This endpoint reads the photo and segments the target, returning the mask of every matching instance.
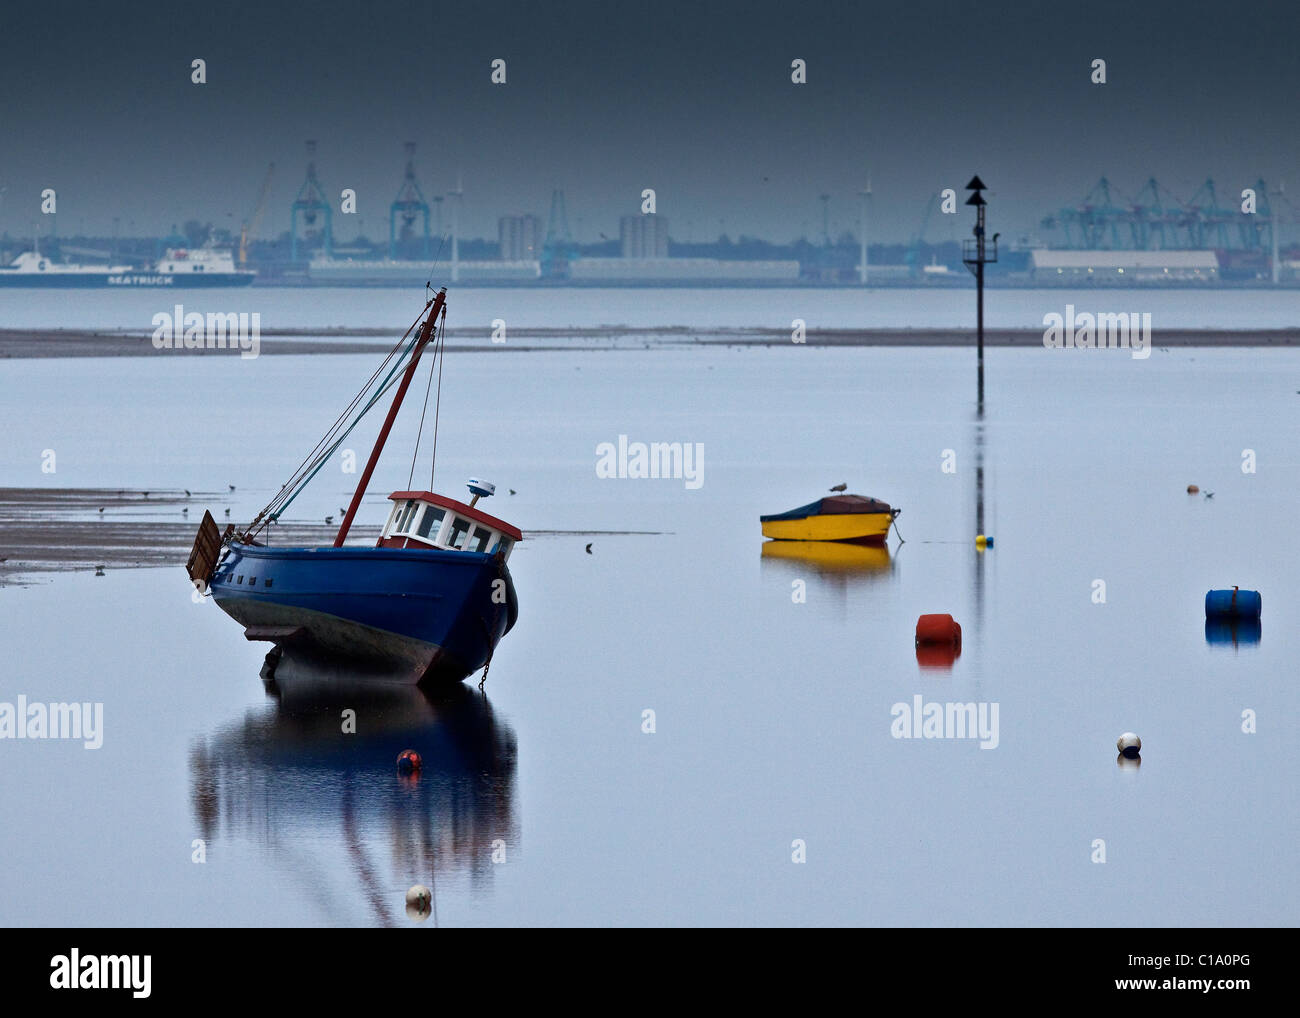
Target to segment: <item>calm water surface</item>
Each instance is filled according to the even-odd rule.
[[[106,732],[101,750],[54,742],[0,742],[0,921],[12,924],[408,925],[402,897],[414,882],[434,888],[438,925],[684,924],[1286,924],[1297,918],[1297,603],[1295,531],[1300,352],[1179,350],[1136,362],[1122,352],[997,350],[988,355],[988,413],[977,423],[969,350],[785,349],[460,354],[447,361],[437,485],[454,496],[474,474],[499,483],[488,509],[529,531],[653,531],[648,534],[538,535],[511,558],[522,617],[494,657],[484,697],[472,682],[451,698],[285,688],[279,700],[267,696],[258,675],[264,651],[211,603],[192,604],[183,570],[111,570],[102,578],[76,573],[0,590],[4,644],[0,699],[103,701]],[[374,366],[370,357],[13,361],[0,366],[0,477],[7,486],[188,487],[246,518],[262,506]],[[904,508],[888,558],[763,557],[757,516],[808,502],[839,481]],[[703,443],[704,482],[596,478],[595,445],[628,439]],[[891,737],[892,705],[924,700],[999,704],[999,745]],[[1260,640],[1206,642],[1203,593],[1234,584],[1263,591]],[[922,612],[951,612],[965,630],[963,653],[950,668],[921,668],[911,645]],[[362,514],[379,523],[386,492],[407,486],[417,406],[404,413]],[[303,520],[337,511],[354,479],[331,466],[293,507]],[[1127,729],[1144,739],[1141,768],[1117,767],[1114,740]],[[403,784],[392,763],[405,747],[426,755],[421,780]],[[982,459],[988,553],[976,553],[977,469]],[[357,710],[358,734],[340,734],[342,708]],[[57,450],[57,475],[39,472],[43,449]],[[194,839],[206,841],[207,863],[190,862]],[[1244,449],[1254,450],[1258,472],[1242,473]],[[1246,709],[1257,714],[1257,734],[1241,732]],[[1105,839],[1106,864],[1092,863],[1095,839]],[[790,861],[795,839],[805,842],[807,863]],[[373,428],[354,441],[364,458]]]

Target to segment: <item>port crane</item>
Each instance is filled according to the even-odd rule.
[[[319,215],[324,217],[323,229],[319,232],[325,258],[332,258],[332,224],[331,205],[325,198],[325,193],[317,177],[315,165],[316,141],[310,140],[306,143],[308,158],[306,177],[291,207],[291,228],[290,232],[291,248],[290,258],[296,262],[298,255],[298,219],[300,214],[308,231],[313,231]]]
[[[408,240],[412,232],[417,216],[422,216],[423,226],[421,256],[426,262],[430,256],[430,209],[417,183],[414,162],[415,143],[409,141],[404,144],[407,158],[403,183],[396,197],[390,206],[389,221],[389,259],[397,259],[399,238],[398,223],[399,217],[402,224],[400,235],[402,241]]]

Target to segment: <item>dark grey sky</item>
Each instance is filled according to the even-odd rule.
[[[114,216],[146,233],[192,217],[235,225],[250,212],[268,161],[278,165],[263,235],[288,228],[288,205],[303,178],[305,138],[319,139],[319,175],[330,193],[357,188],[362,214],[336,218],[336,236],[385,235],[387,209],[401,182],[404,140],[416,140],[421,185],[429,197],[464,179],[466,233],[494,235],[497,215],[513,210],[546,214],[552,187],[565,188],[571,224],[582,240],[617,234],[618,215],[638,210],[640,190],[651,186],[676,238],[752,233],[781,240],[820,232],[819,192],[830,192],[832,232],[857,226],[857,191],[872,173],[874,239],[904,240],[918,228],[930,193],[980,174],[990,187],[994,227],[1012,235],[1033,229],[1040,217],[1080,198],[1103,173],[1130,195],[1151,175],[1183,197],[1212,175],[1229,198],[1262,175],[1300,181],[1300,139],[1294,107],[1300,92],[1300,16],[1294,3],[879,3],[431,3],[9,4],[0,41],[4,86],[0,229],[30,231],[43,186],[58,188],[61,232],[109,232]],[[932,219],[927,238],[942,241],[969,231],[964,210],[959,224]],[[208,84],[190,84],[190,60],[207,60]],[[490,84],[490,61],[507,60],[508,84]],[[1090,84],[1090,61],[1107,60],[1108,84]],[[808,61],[808,84],[791,84],[790,61]]]

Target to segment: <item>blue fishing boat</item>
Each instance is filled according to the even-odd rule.
[[[192,581],[243,627],[247,639],[267,641],[298,654],[345,665],[358,675],[412,683],[458,682],[489,664],[494,648],[517,621],[519,605],[506,561],[522,534],[512,525],[477,508],[478,501],[496,491],[490,482],[471,478],[469,504],[424,490],[395,491],[389,497],[393,504],[378,541],[371,546],[344,543],[423,351],[433,342],[435,365],[443,353],[441,319],[446,319],[444,289],[426,304],[423,323],[416,322],[349,408],[361,407],[349,424],[345,413],[276,497],[246,528],[219,533],[210,512],[206,512],[187,566]],[[335,451],[360,418],[395,383],[398,389],[332,547],[272,547],[261,537]],[[415,340],[406,341],[418,324]]]

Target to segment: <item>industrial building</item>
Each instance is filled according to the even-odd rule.
[[[500,258],[504,261],[540,260],[542,234],[539,217],[530,214],[502,216],[498,222],[498,236],[500,251]]]
[[[657,214],[623,216],[620,221],[621,254],[624,259],[659,259],[668,257],[668,231],[667,220]]]
[[[406,285],[423,284],[436,272],[433,261],[408,261],[385,259],[364,260],[360,259],[317,258],[312,260],[309,267],[310,277],[314,282],[329,285]],[[539,279],[541,274],[539,260],[457,260],[454,264],[454,274],[458,282],[519,282]],[[452,267],[443,262],[444,273]]]
[[[687,285],[701,285],[747,283],[796,283],[800,277],[800,263],[796,260],[778,261],[744,260],[728,261],[703,258],[579,258],[569,262],[569,279],[574,282],[645,283]]]
[[[1030,278],[1037,283],[1065,282],[1107,284],[1126,283],[1190,282],[1213,283],[1219,279],[1219,266],[1217,254],[1211,250],[1053,250],[1037,249],[1030,254]]]

